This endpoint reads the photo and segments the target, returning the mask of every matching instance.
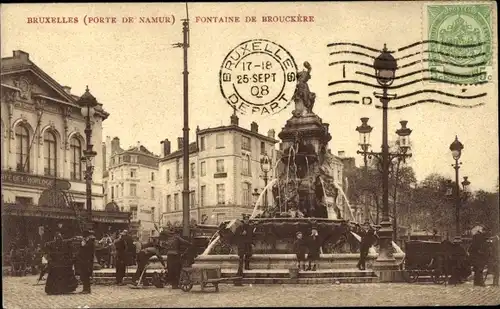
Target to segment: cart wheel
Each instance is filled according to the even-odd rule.
[[[437,271],[433,271],[431,275],[432,277],[433,282],[437,284],[444,284],[445,282],[445,275]]]
[[[406,282],[411,283],[413,283],[417,281],[419,276],[418,271],[412,270],[405,270],[404,272],[403,270],[403,275]]]
[[[189,273],[183,270],[182,269],[179,282],[179,286],[183,292],[188,292],[192,289],[193,285],[190,278]]]

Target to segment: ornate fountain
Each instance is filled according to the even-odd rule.
[[[360,254],[354,253],[360,241],[352,231],[358,225],[351,221],[354,217],[342,218],[342,214],[336,203],[340,191],[345,199],[340,183],[340,179],[335,179],[332,162],[334,158],[328,150],[328,143],[332,138],[329,132],[329,124],[323,122],[321,118],[313,112],[315,93],[311,92],[307,83],[311,76],[311,65],[305,61],[305,70],[297,73],[297,86],[293,98],[295,105],[292,115],[278,135],[282,142],[280,146],[281,155],[274,170],[275,176],[263,191],[256,202],[250,221],[254,228],[252,265],[257,268],[275,268],[288,267],[294,263],[293,244],[297,232],[301,231],[306,237],[310,235],[312,227],[316,229],[323,243],[321,262],[325,268],[334,268],[333,261],[342,267],[349,264],[353,269]],[[222,223],[218,231],[212,238],[204,253],[196,258],[195,264],[216,263],[224,267],[237,267],[237,248],[238,238],[234,233],[241,222],[238,218],[228,222]],[[262,201],[269,195],[273,196],[268,206],[264,207]],[[372,260],[376,255],[373,249],[368,260]]]

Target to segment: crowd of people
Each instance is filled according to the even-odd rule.
[[[127,267],[137,265],[137,269],[132,279],[132,284],[137,285],[141,283],[142,276],[152,256],[156,256],[159,261],[168,272],[168,280],[173,289],[177,289],[182,265],[181,260],[182,253],[181,246],[185,245],[191,248],[191,243],[171,231],[164,231],[162,239],[150,238],[149,242],[141,243],[138,238],[132,238],[126,229],[112,235],[106,234],[98,241],[92,230],[85,230],[81,236],[65,239],[60,232],[56,232],[53,240],[41,245],[21,249],[15,244],[11,244],[10,257],[11,271],[12,275],[24,275],[28,272],[35,274],[39,273],[37,283],[45,279],[45,292],[50,295],[63,294],[75,292],[78,286],[77,276],[79,276],[83,288],[81,293],[86,294],[91,293],[91,279],[93,275],[94,264],[95,260],[105,267],[112,267],[116,269],[116,285],[123,285]],[[163,252],[167,255],[167,265],[162,256]]]
[[[53,240],[42,245],[19,248],[14,244],[11,245],[10,262],[13,275],[22,275],[28,272],[39,273],[38,281],[43,280],[46,273],[45,292],[50,295],[70,293],[75,291],[79,285],[75,275],[79,275],[83,288],[81,293],[91,293],[91,278],[93,274],[94,257],[105,266],[116,268],[116,285],[124,285],[127,266],[138,265],[132,280],[134,285],[140,284],[151,258],[155,256],[168,273],[168,281],[173,289],[177,289],[182,265],[181,259],[183,246],[191,247],[191,243],[172,231],[164,231],[159,238],[153,238],[145,245],[129,235],[127,229],[113,235],[105,234],[100,240],[96,240],[93,231],[85,230],[82,236],[68,239],[64,239],[60,232],[56,233]],[[448,283],[457,284],[464,282],[470,274],[471,268],[474,273],[474,286],[484,286],[485,270],[493,275],[493,285],[499,285],[499,235],[491,235],[485,230],[479,230],[474,235],[468,250],[458,243],[443,240],[442,245],[444,254],[439,257],[439,264],[436,268],[442,269],[443,273],[450,275]],[[293,248],[299,269],[316,271],[322,244],[317,229],[313,226],[305,238],[302,232],[297,232]],[[244,268],[249,271],[255,228],[249,221],[249,216],[245,214],[234,232],[238,239],[238,252],[239,262],[237,275],[242,277]],[[364,223],[357,232],[360,237],[360,257],[357,266],[361,271],[365,269],[369,248],[377,243],[378,239],[376,231],[369,223]],[[167,254],[167,261],[163,259],[162,254]]]

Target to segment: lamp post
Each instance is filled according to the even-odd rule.
[[[271,167],[271,161],[267,153],[264,153],[264,154],[260,161],[260,166],[263,173],[264,187],[265,192],[264,201],[264,209],[267,209],[268,204],[267,195],[267,190],[266,190],[268,182],[268,172],[270,171]]]
[[[391,271],[397,269],[392,248],[392,237],[393,233],[389,216],[389,166],[392,159],[396,158],[404,160],[412,155],[408,153],[409,147],[409,136],[412,131],[406,128],[407,121],[400,121],[401,129],[396,132],[399,137],[400,152],[393,154],[389,153],[388,136],[388,104],[391,98],[396,96],[388,94],[388,88],[393,82],[395,78],[395,72],[397,68],[397,63],[395,59],[389,52],[384,44],[383,51],[375,60],[373,65],[377,82],[381,85],[383,90],[382,94],[374,93],[377,98],[379,98],[382,105],[382,153],[376,153],[370,152],[369,155],[375,155],[380,157],[382,161],[382,184],[383,190],[381,227],[379,231],[380,242],[380,247],[378,257],[374,264],[374,269]],[[392,281],[392,272],[381,272],[381,281]]]
[[[455,238],[458,242],[461,240],[460,229],[460,210],[461,200],[460,196],[459,177],[459,170],[462,163],[459,160],[461,156],[462,151],[464,147],[462,143],[458,139],[457,135],[455,139],[449,148],[451,152],[453,158],[455,162],[452,166],[455,170],[455,209],[456,221],[455,226],[456,230],[455,231]]]
[[[85,93],[81,96],[77,102],[81,107],[82,114],[85,119],[85,130],[84,130],[86,138],[86,148],[83,152],[82,162],[85,163],[86,168],[85,168],[86,194],[87,218],[88,229],[92,229],[93,224],[92,219],[92,179],[94,167],[93,164],[93,160],[97,153],[93,149],[93,145],[91,142],[92,130],[92,126],[91,119],[95,113],[95,107],[98,104],[96,99],[89,91],[89,89],[87,85]]]
[[[189,25],[188,8],[186,2],[186,19],[183,19],[183,43],[176,43],[172,45],[175,47],[183,47],[183,60],[184,64],[183,77],[183,111],[184,115],[183,134],[183,189],[182,193],[183,217],[183,237],[190,237],[190,224],[189,185],[189,129],[188,112],[189,108],[188,99],[188,49],[190,46]]]
[[[367,123],[369,119],[368,117],[361,118],[362,125],[357,127],[356,130],[359,134],[360,139],[359,140],[359,145],[362,151],[357,151],[358,154],[362,154],[364,159],[364,175],[365,183],[368,184],[368,165],[367,161],[368,157],[368,151],[370,147],[369,141],[370,139],[370,134],[373,128],[369,125]],[[364,206],[364,217],[365,222],[369,222],[369,210],[368,199],[366,195],[366,189],[365,187]],[[377,225],[378,223],[378,215],[377,217]]]

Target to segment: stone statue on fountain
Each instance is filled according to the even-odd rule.
[[[308,114],[313,114],[312,110],[315,102],[316,94],[310,91],[309,87],[307,83],[311,77],[311,66],[307,61],[303,63],[306,69],[300,72],[297,72],[297,82],[296,89],[294,94],[293,99],[295,103],[295,110],[292,112],[293,116],[298,117],[304,116]]]

